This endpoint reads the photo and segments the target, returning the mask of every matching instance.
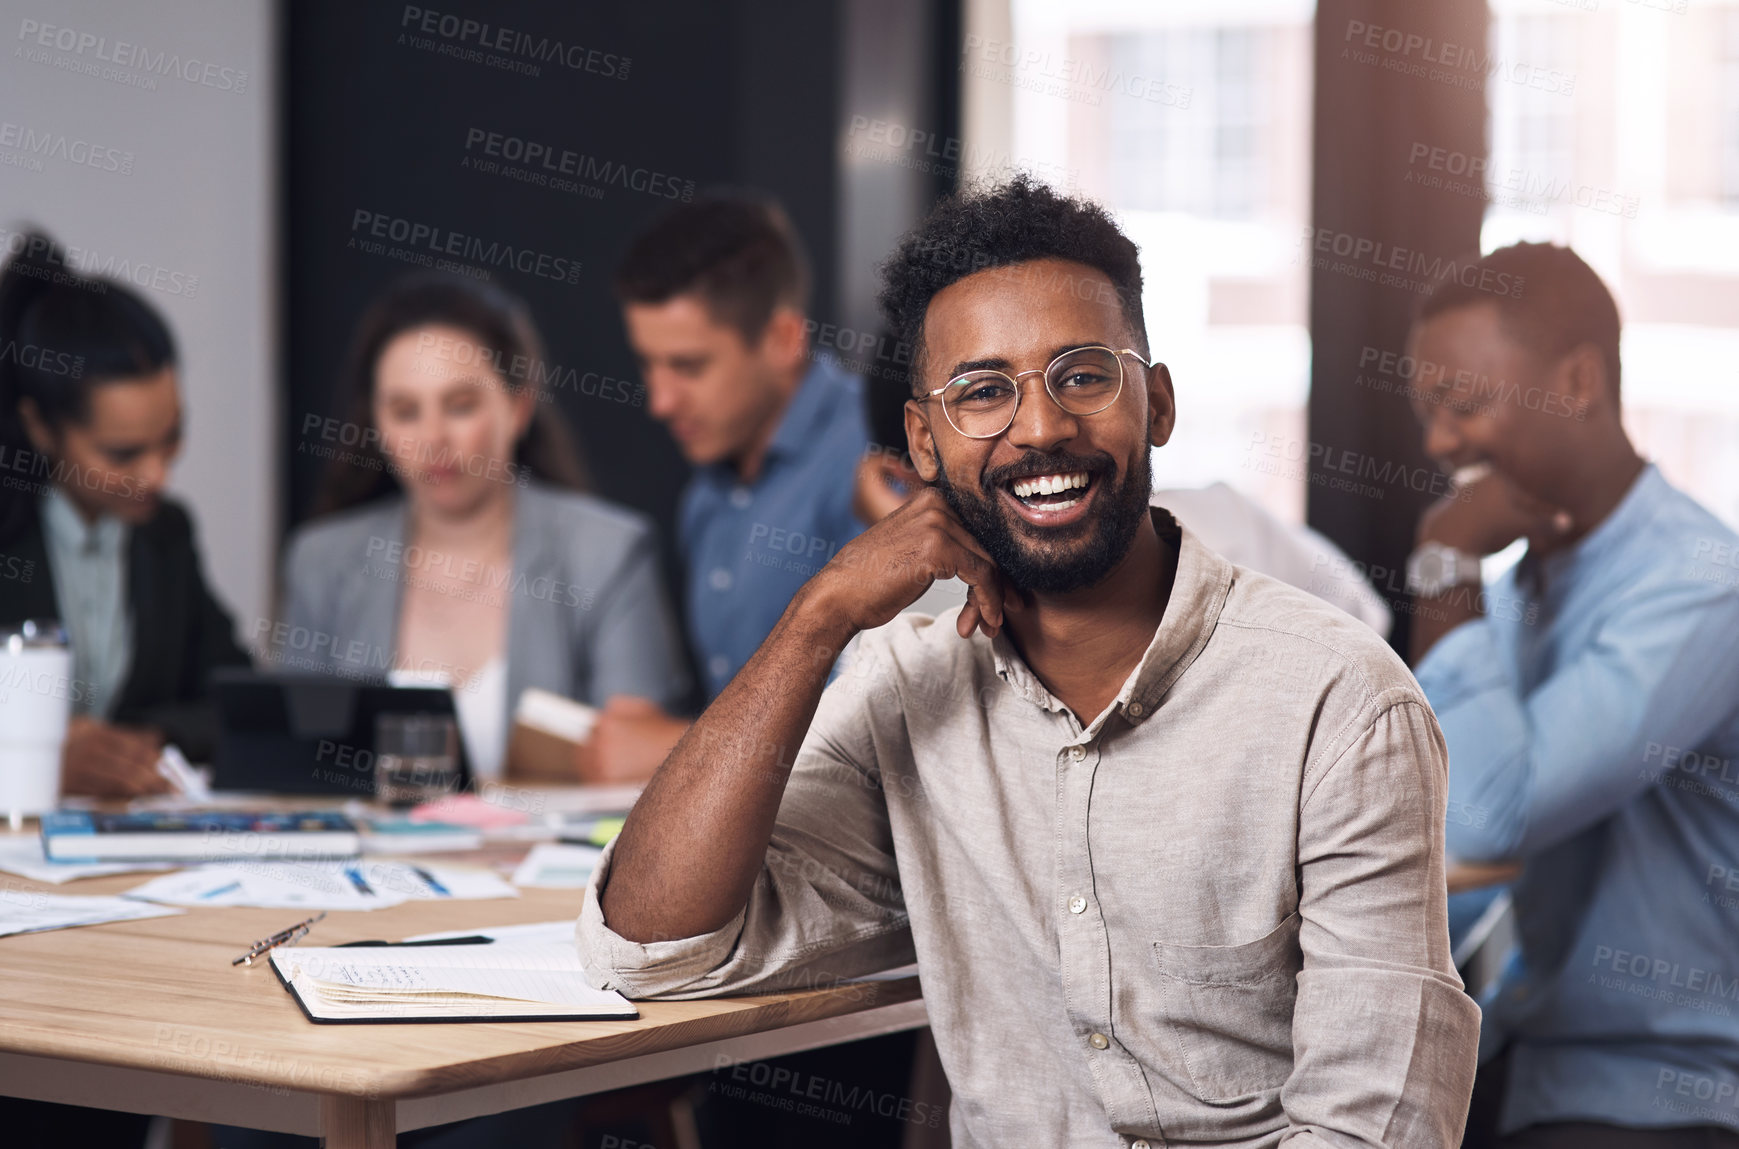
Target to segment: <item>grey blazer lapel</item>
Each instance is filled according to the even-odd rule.
[[[513,570],[506,589],[508,619],[508,721],[523,689],[530,683],[568,682],[570,673],[567,650],[568,636],[564,621],[533,593],[533,587],[546,586],[560,575],[559,550],[562,541],[554,537],[557,528],[548,495],[533,484],[516,491],[513,555]]]
[[[384,678],[393,665],[396,652],[396,631],[401,611],[404,570],[402,557],[408,507],[403,499],[391,499],[376,512],[357,520],[354,544],[364,557],[359,576],[346,581],[336,641],[342,644],[354,641],[363,643],[363,656],[368,674]]]

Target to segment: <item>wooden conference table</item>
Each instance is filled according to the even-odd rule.
[[[307,1021],[266,963],[234,968],[229,962],[253,941],[291,924],[293,910],[194,908],[181,915],[0,938],[0,1094],[324,1137],[330,1149],[379,1149],[393,1144],[395,1133],[920,1027],[928,1023],[916,976],[811,991],[688,1002],[640,1002],[637,1021],[316,1026]],[[331,912],[305,943],[315,945],[573,918],[580,902],[578,890],[523,889],[518,899],[410,903],[368,912]],[[117,894],[143,882],[149,875],[119,875],[54,886],[0,872],[0,897],[18,898],[40,893]],[[1508,879],[1503,867],[1458,867],[1449,874],[1452,891]],[[500,850],[449,857],[449,861],[478,863],[505,860]]]
[[[324,1137],[331,1149],[382,1149],[404,1131],[920,1027],[927,1021],[916,976],[809,991],[691,1002],[641,1002],[639,1021],[366,1025],[316,1025],[307,1021],[266,962],[239,968],[229,964],[253,942],[306,915],[280,909],[199,908],[180,915],[0,938],[0,1094]],[[411,903],[368,912],[331,912],[303,943],[311,946],[577,917],[579,890],[523,889],[518,899]],[[151,876],[138,874],[86,879],[55,887],[0,872],[0,896],[121,893]],[[454,855],[447,862],[473,861],[478,855]]]

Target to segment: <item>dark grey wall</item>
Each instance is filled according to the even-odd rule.
[[[663,432],[624,396],[637,379],[609,289],[610,272],[632,233],[670,203],[665,189],[753,186],[783,199],[810,249],[819,314],[832,312],[835,269],[838,10],[832,0],[662,0],[656,3],[578,5],[551,0],[439,0],[423,9],[449,18],[450,35],[422,31],[415,6],[347,0],[301,0],[288,6],[284,106],[287,435],[286,526],[306,517],[320,468],[307,451],[319,438],[303,431],[308,414],[343,416],[332,392],[351,328],[371,297],[414,265],[362,249],[366,228],[352,230],[359,210],[581,263],[572,281],[492,267],[492,279],[531,302],[555,365],[625,381],[589,395],[562,388],[557,397],[583,444],[601,494],[651,513],[667,526],[687,469]],[[595,170],[646,169],[648,191],[579,176],[576,182],[603,187],[599,197],[487,174],[462,165],[485,156],[465,143],[474,129],[589,156]],[[571,67],[515,50],[478,44],[504,30],[569,46]],[[487,54],[539,69],[533,76],[476,59]]]

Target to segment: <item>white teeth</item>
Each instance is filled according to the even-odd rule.
[[[1078,472],[1066,474],[1042,476],[1015,481],[1012,485],[1013,492],[1017,497],[1026,498],[1036,494],[1054,494],[1088,485],[1089,477],[1086,473]]]

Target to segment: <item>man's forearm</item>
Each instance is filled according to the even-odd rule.
[[[790,766],[811,722],[832,665],[854,632],[800,593],[763,645],[686,733],[649,784],[620,834],[607,886],[601,892],[601,907],[610,929],[632,941],[670,940],[710,932],[731,919],[744,905],[763,864]]]
[[[1483,590],[1477,584],[1465,583],[1454,587],[1440,596],[1415,596],[1409,644],[1410,664],[1416,667],[1435,644],[1444,636],[1463,623],[1484,617],[1480,605]]]
[[[1441,638],[1463,623],[1483,617],[1481,585],[1477,575],[1472,580],[1460,581],[1435,595],[1414,595],[1409,644],[1409,664],[1416,667]],[[1471,556],[1488,553],[1489,541],[1445,523],[1441,515],[1423,525],[1417,540],[1418,547],[1437,544]]]

